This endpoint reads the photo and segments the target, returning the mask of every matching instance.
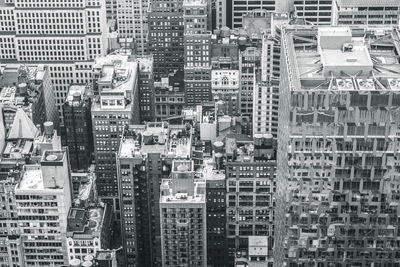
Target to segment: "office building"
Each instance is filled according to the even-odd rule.
[[[300,19],[304,19],[308,23],[315,25],[331,25],[333,22],[333,17],[332,8],[334,4],[335,0],[294,0],[294,7],[295,15]]]
[[[122,240],[124,249],[125,266],[161,266],[161,236],[159,211],[160,185],[162,179],[169,177],[173,159],[177,158],[186,159],[191,157],[192,133],[193,129],[188,125],[170,125],[165,122],[149,122],[144,125],[131,125],[124,130],[118,153],[118,180],[120,189],[121,217]]]
[[[183,81],[184,73],[181,71],[169,74],[168,77],[162,78],[160,82],[154,82],[154,106],[155,108],[154,121],[168,121],[172,123],[175,119],[180,119],[182,116],[182,111],[185,105],[185,96],[184,83]]]
[[[358,25],[375,26],[386,27],[397,26],[399,25],[400,5],[399,1],[393,0],[389,0],[383,1],[377,0],[362,2],[364,1],[337,0],[333,0],[332,15],[332,19],[333,25]]]
[[[160,188],[160,212],[162,256],[162,266],[186,266],[207,267],[207,241],[206,218],[206,186],[204,180],[200,179],[195,179],[194,164],[192,160],[174,160],[172,164],[171,177],[168,179],[163,179]]]
[[[148,15],[147,14],[150,2],[151,1],[145,0],[141,1],[137,0],[116,0],[117,4],[117,24],[119,36],[119,42],[122,47],[134,47],[137,55],[143,55],[147,54]]]
[[[235,267],[261,267],[259,266],[272,267],[273,263],[271,256],[271,251],[269,248],[268,237],[264,236],[248,236],[248,250],[239,253],[235,259]]]
[[[91,78],[90,74],[93,61],[96,57],[105,55],[107,50],[107,32],[105,3],[98,0],[88,1],[41,1],[30,0],[26,1],[2,1],[0,9],[4,16],[0,16],[0,22],[2,29],[0,36],[0,42],[2,49],[0,56],[2,62],[45,64],[49,67],[50,75],[53,85],[56,103],[62,124],[62,106],[71,83],[80,83],[85,84],[90,82]]]
[[[0,75],[1,79],[0,84],[1,89],[0,96],[0,103],[3,103],[2,112],[6,129],[9,130],[10,127],[14,120],[15,114],[17,109],[22,108],[32,120],[35,125],[43,125],[44,122],[48,121],[52,121],[57,128],[59,122],[58,113],[56,108],[52,84],[48,67],[44,65],[29,65],[29,66],[21,64],[5,64],[0,66]]]
[[[28,266],[48,265],[59,266],[68,264],[66,241],[67,219],[69,209],[71,206],[71,186],[69,165],[66,151],[62,150],[58,151],[52,151],[46,150],[43,154],[40,164],[29,165],[25,165],[21,174],[21,178],[15,189],[15,198],[19,226],[24,257],[23,260],[24,264]]]
[[[354,37],[350,28],[346,27],[313,28],[305,27],[293,29],[288,26],[282,32],[281,96],[279,110],[277,185],[277,199],[274,254],[274,258],[278,266],[285,266],[311,265],[328,266],[337,265],[362,266],[397,265],[400,261],[398,238],[399,234],[399,195],[398,184],[393,180],[397,161],[398,124],[397,113],[400,103],[399,78],[396,69],[400,66],[397,59],[398,43],[398,29],[386,30],[387,38],[382,38],[372,33]]]
[[[95,162],[96,183],[99,197],[105,203],[113,207],[113,211],[119,211],[118,189],[116,165],[116,153],[118,149],[121,135],[125,126],[134,122],[138,124],[140,119],[139,108],[138,65],[138,61],[128,62],[128,56],[117,54],[96,59],[96,62],[93,68],[93,81],[96,85],[95,92],[97,91],[98,95],[93,102],[91,111]],[[118,212],[115,219],[119,220]]]
[[[211,87],[211,31],[209,31],[208,19],[209,19],[208,13],[209,3],[205,0],[184,0],[183,3],[184,16],[183,14],[184,26],[184,45],[185,57],[184,76],[186,95],[186,103],[190,106],[195,106],[204,102],[208,102],[212,100]]]
[[[184,33],[182,0],[176,1],[172,0],[166,1],[156,0],[151,3],[148,15],[148,51],[153,55],[154,65],[154,78],[157,82],[163,77],[167,77],[169,73],[173,73],[175,71],[183,71],[184,67]]]
[[[70,163],[72,171],[82,170],[86,171],[90,164],[93,151],[93,146],[92,123],[91,114],[92,96],[87,85],[71,85],[68,92],[67,98],[65,101],[63,109],[64,114],[65,138],[66,147],[68,146]]]
[[[109,248],[110,244],[110,234],[112,218],[112,212],[110,207],[106,206],[97,206],[99,207],[79,208],[72,208],[69,210],[68,217],[67,235],[66,239],[67,243],[67,248],[69,263],[76,262],[76,259],[80,260],[82,263],[89,259],[87,256],[89,255],[93,257],[97,252]]]
[[[211,15],[212,21],[211,26],[211,30],[218,29],[227,26],[228,14],[229,13],[228,8],[229,4],[227,0],[213,0],[215,1],[211,1]]]

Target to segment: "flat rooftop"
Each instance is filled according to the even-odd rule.
[[[320,27],[305,26],[295,31],[288,27],[286,36],[287,50],[291,73],[296,86],[292,90],[336,90],[340,91],[363,90],[369,91],[400,90],[400,64],[397,56],[400,52],[400,37],[398,29],[386,30],[384,37],[371,30],[365,30],[364,37],[354,36],[349,27]]]
[[[202,179],[209,180],[224,180],[225,178],[225,170],[224,168],[218,169],[216,163],[213,159],[214,158],[208,157],[210,158],[204,158],[202,168],[199,169],[198,172],[201,175]]]
[[[185,158],[191,154],[191,128],[187,131],[185,125],[170,125],[166,123],[158,122],[156,123],[150,122],[145,125],[131,125],[128,130],[125,131],[121,141],[118,155],[122,158],[142,157],[150,153],[159,153],[168,157],[172,157]]]
[[[160,203],[205,203],[206,199],[205,198],[205,184],[204,180],[194,180],[193,187],[194,185],[195,194],[191,195],[190,195],[186,193],[180,193],[172,194],[172,188],[170,188],[171,179],[163,179],[161,185],[161,190],[164,190],[164,192],[170,192],[165,195],[161,195],[160,198]],[[200,192],[201,188],[204,188],[203,192]]]
[[[400,6],[400,2],[397,0],[337,0],[337,3],[339,7],[367,7],[371,6],[378,7],[398,7]]]
[[[43,190],[45,189],[42,176],[42,172],[40,166],[41,165],[34,165],[30,166],[26,165],[25,168],[22,178],[17,188],[21,190]]]

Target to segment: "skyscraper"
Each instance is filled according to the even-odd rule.
[[[146,54],[147,50],[148,18],[147,14],[150,2],[151,1],[145,0],[117,0],[117,21],[119,37],[119,41],[122,47],[131,45],[135,45],[135,49],[137,54],[142,56]]]
[[[96,164],[95,167],[98,194],[102,201],[112,206],[114,211],[119,211],[119,201],[116,165],[116,153],[118,150],[121,135],[125,126],[134,122],[139,123],[140,116],[139,105],[138,66],[138,61],[128,62],[128,56],[116,54],[96,59],[96,63],[93,68],[93,81],[96,85],[95,91],[98,95],[93,102],[91,111],[92,117],[92,125],[95,160]],[[118,212],[115,219],[119,220]]]
[[[159,209],[160,197],[160,186],[161,180],[169,177],[173,159],[187,159],[191,156],[192,128],[188,125],[170,125],[165,122],[149,122],[145,125],[131,125],[125,129],[120,144],[117,163],[118,171],[118,181],[120,190],[122,240],[124,249],[125,265],[129,267],[138,266],[161,266],[161,237]]]
[[[149,35],[148,33],[149,52],[153,55],[154,65],[154,79],[158,81],[163,77],[167,77],[169,73],[173,73],[175,71],[183,71],[184,67],[184,32],[182,0],[177,1],[173,0],[167,1],[156,0],[151,3],[148,19]]]
[[[45,63],[49,68],[51,78],[53,85],[55,98],[62,123],[62,106],[71,83],[89,83],[91,79],[90,73],[93,62],[96,57],[105,55],[107,50],[107,33],[105,4],[99,0],[83,1],[42,1],[30,0],[24,1],[17,0],[1,2],[0,11],[6,15],[0,17],[0,24],[4,25],[0,35],[0,42],[2,49],[0,56],[1,62]]]
[[[400,260],[398,237],[399,233],[399,186],[396,180],[398,169],[397,162],[400,92],[398,69],[400,65],[395,55],[399,50],[397,29],[386,30],[387,38],[382,38],[374,34],[353,36],[350,28],[344,27],[321,28],[305,27],[295,29],[283,28],[282,41],[282,71],[280,88],[281,92],[279,111],[277,195],[274,257],[280,267],[286,262],[287,266],[330,266],[334,265],[351,266],[398,265]]]

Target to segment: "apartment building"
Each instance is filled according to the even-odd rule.
[[[118,180],[120,191],[122,239],[126,266],[161,266],[161,237],[159,205],[160,201],[160,184],[162,179],[169,177],[174,159],[186,159],[191,157],[192,133],[191,125],[170,125],[165,122],[149,122],[144,125],[131,125],[125,129],[120,144],[117,161],[118,173]]]
[[[138,61],[128,62],[128,56],[118,54],[96,59],[96,62],[93,68],[93,82],[96,84],[95,91],[98,95],[93,102],[91,111],[95,162],[95,169],[98,195],[103,202],[111,206],[116,213],[116,219],[119,220],[119,204],[116,162],[116,154],[118,150],[121,135],[125,127],[133,122],[138,123],[140,119],[139,102],[138,69]]]
[[[394,177],[397,170],[398,132],[397,112],[400,102],[397,70],[400,66],[397,59],[399,34],[397,29],[386,30],[387,38],[382,38],[373,31],[365,30],[363,37],[353,36],[350,27],[317,28],[305,26],[301,28],[284,28],[282,32],[282,70],[280,91],[282,96],[279,108],[279,118],[277,182],[277,199],[274,256],[278,266],[303,266],[315,265],[322,266],[338,265],[379,266],[399,264],[399,186]]]
[[[93,151],[93,144],[92,125],[91,114],[92,96],[91,96],[87,85],[71,85],[68,92],[67,98],[65,101],[63,111],[64,115],[65,137],[66,146],[68,146],[70,163],[72,171],[83,170],[87,171],[90,165]]]
[[[55,99],[61,123],[62,123],[62,106],[71,83],[88,83],[91,79],[91,67],[95,58],[106,54],[107,44],[106,7],[100,0],[82,1],[77,0],[69,1],[39,1],[34,0],[24,1],[3,1],[0,6],[0,12],[5,15],[0,16],[0,22],[2,29],[0,36],[1,51],[0,58],[1,62],[45,64],[49,67],[50,75],[53,84]]]
[[[397,26],[399,25],[400,5],[399,1],[393,0],[379,1],[381,0],[365,1],[334,0],[332,10],[332,19],[333,25],[358,25],[375,26],[386,27]]]
[[[206,217],[206,185],[204,180],[200,179],[195,179],[194,163],[190,160],[174,160],[172,163],[171,177],[168,179],[163,179],[160,188],[160,212],[162,260],[162,266],[186,266],[207,267],[207,240]]]
[[[59,266],[68,264],[66,241],[67,219],[69,209],[71,206],[72,197],[69,165],[66,151],[62,150],[58,151],[52,151],[46,150],[43,154],[40,164],[30,165],[25,165],[22,171],[20,180],[15,189],[15,200],[22,245],[23,257],[23,263],[27,266],[50,265]]]

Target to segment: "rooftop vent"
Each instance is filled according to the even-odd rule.
[[[390,85],[390,89],[395,90],[400,90],[400,79],[388,79],[389,85]]]
[[[353,44],[349,43],[344,43],[342,49],[343,52],[352,52],[353,50]]]
[[[358,79],[357,82],[360,90],[370,90],[375,89],[374,83],[372,79]]]
[[[349,90],[354,89],[354,87],[353,83],[351,79],[337,79],[337,85],[339,90]]]

